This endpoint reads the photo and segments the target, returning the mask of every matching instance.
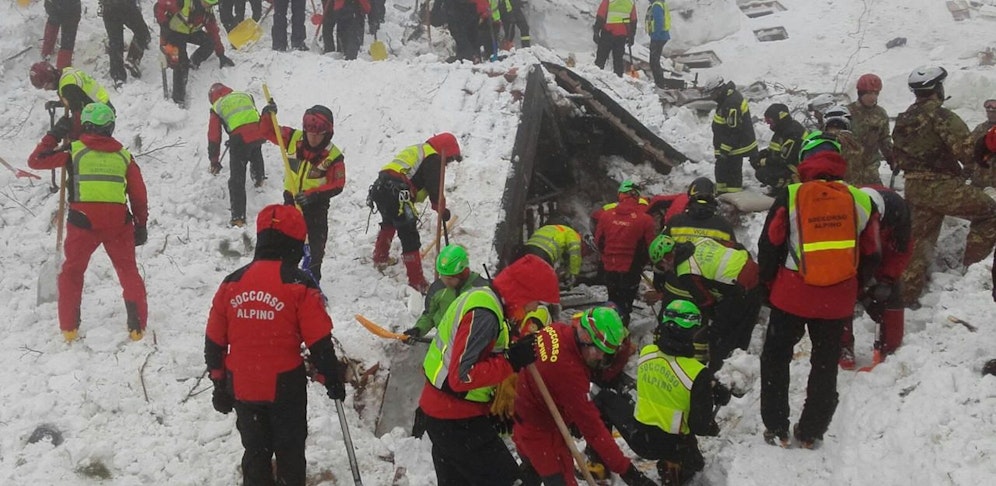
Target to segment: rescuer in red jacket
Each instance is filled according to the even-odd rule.
[[[633,302],[638,292],[642,271],[649,261],[648,250],[650,244],[656,236],[656,224],[653,218],[646,213],[646,206],[642,205],[638,188],[633,182],[626,180],[619,187],[619,204],[605,211],[598,217],[594,237],[600,256],[600,266],[608,293],[609,300],[617,306],[627,325]]]
[[[300,212],[291,205],[270,205],[262,209],[257,218],[257,245],[253,261],[226,277],[214,297],[206,329],[205,360],[214,386],[213,407],[223,415],[236,410],[237,424],[245,450],[242,460],[244,484],[273,484],[274,476],[270,458],[276,455],[276,484],[305,485],[305,440],[307,436],[307,377],[301,351],[302,342],[309,350],[308,360],[317,372],[316,380],[325,384],[329,398],[342,401],[345,397],[345,390],[331,339],[332,323],[316,283],[297,265],[303,254],[306,225]]]

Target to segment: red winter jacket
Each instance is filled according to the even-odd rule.
[[[302,366],[301,343],[312,349],[313,361],[320,373],[328,374],[334,369],[334,354],[330,340],[332,321],[327,313],[319,290],[313,280],[292,263],[274,259],[261,259],[257,248],[257,259],[227,277],[214,296],[206,328],[205,357],[214,380],[224,379],[226,374],[230,375],[236,399],[241,401],[270,402],[276,398],[278,377],[283,373],[291,372]]]
[[[632,463],[621,451],[600,417],[600,413],[591,400],[589,392],[591,375],[590,369],[585,363],[579,349],[574,327],[563,323],[554,323],[537,333],[537,358],[535,365],[566,424],[577,426],[588,444],[592,446],[610,470],[619,474],[625,472]],[[558,435],[557,427],[530,373],[521,372],[516,387],[515,414],[517,418],[513,434],[518,442],[522,437],[527,443],[531,432],[545,432]]]
[[[213,163],[218,161],[220,152],[221,136],[224,126],[221,117],[211,108],[209,117],[208,136],[208,144],[209,160]],[[239,127],[229,134],[229,138],[239,137],[246,144],[252,144],[261,142],[265,140],[264,134],[260,131],[260,125],[250,123]]]
[[[371,9],[371,6],[368,0],[356,0],[355,2],[359,8],[360,12],[365,15],[370,13]],[[333,0],[332,11],[337,13],[343,10],[343,8],[347,6],[347,2],[351,2],[351,0]]]
[[[877,281],[891,284],[900,278],[912,258],[913,240],[911,233],[911,213],[906,201],[896,192],[881,185],[864,186],[877,190],[882,196],[885,206],[884,211],[880,210],[884,215],[880,221],[880,239],[882,247],[882,256],[880,265],[876,271],[875,276]]]
[[[606,32],[615,37],[631,37],[635,36],[635,31],[637,23],[636,4],[634,0],[629,16],[629,24],[606,24],[608,11],[609,0],[602,0],[599,6],[596,16],[596,27]]]
[[[344,157],[341,153],[325,171],[326,183],[316,188],[305,191],[306,194],[323,193],[329,197],[335,196],[342,192],[346,181]],[[306,160],[313,165],[318,165],[328,156],[330,144],[323,144],[321,148],[313,148],[307,142],[307,135],[302,133],[301,138],[297,143],[295,157],[300,160]],[[259,126],[260,135],[274,144],[278,143],[273,124],[272,114],[266,113],[260,116]],[[289,127],[281,126],[281,133],[285,151],[289,147],[290,141],[296,130]]]
[[[689,200],[687,193],[679,193],[681,194],[659,195],[652,197],[649,204],[648,213],[664,212],[662,219],[659,226],[664,228],[673,216],[683,213],[688,206]]]
[[[640,204],[638,199],[624,196],[617,206],[604,212],[599,216],[595,232],[595,241],[601,255],[601,262],[606,272],[628,272],[636,268],[642,268],[649,260],[648,249],[656,234],[656,224],[651,216],[646,213],[647,206]]]
[[[86,216],[94,230],[120,226],[126,223],[130,205],[135,226],[145,227],[148,219],[148,207],[147,190],[138,165],[132,157],[126,172],[126,191],[129,205],[112,203],[94,202],[74,202],[74,176],[72,172],[71,153],[67,150],[58,150],[59,141],[53,135],[45,135],[29,157],[28,164],[32,169],[53,169],[65,167],[67,171],[67,184],[69,208]],[[106,152],[116,152],[122,149],[122,144],[113,138],[85,132],[78,139],[90,149]]]

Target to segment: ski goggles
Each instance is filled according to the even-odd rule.
[[[697,326],[701,323],[701,314],[691,313],[683,313],[672,310],[665,309],[663,313],[663,322],[675,322],[681,327],[687,329]]]
[[[305,113],[303,120],[303,127],[306,132],[315,133],[331,133],[333,129],[332,123],[324,117],[311,113]]]

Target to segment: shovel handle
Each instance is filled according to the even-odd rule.
[[[288,155],[285,147],[280,125],[278,123],[276,113],[270,113],[272,123],[274,132],[280,151],[284,165],[285,170],[289,172],[293,172],[290,167]],[[274,101],[273,100],[268,89],[267,83],[262,85],[262,90],[265,98],[268,104]]]

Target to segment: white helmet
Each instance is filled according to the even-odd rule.
[[[824,93],[814,98],[809,102],[808,107],[809,111],[817,111],[822,114],[829,108],[833,106],[837,103],[833,95],[828,93]]]
[[[712,93],[720,88],[725,85],[725,81],[723,77],[716,75],[712,75],[703,82],[701,86],[702,90],[707,93]]]
[[[910,73],[908,80],[908,85],[911,91],[932,90],[941,85],[947,76],[947,72],[944,68],[936,66],[921,66]]]
[[[824,127],[829,127],[831,123],[836,123],[845,130],[849,130],[850,128],[851,115],[848,108],[843,105],[833,105],[822,112],[824,120]]]
[[[875,205],[878,211],[879,215],[879,219],[882,220],[885,218],[886,210],[884,199],[880,192],[873,188],[867,187],[863,187],[859,189],[868,195]]]

